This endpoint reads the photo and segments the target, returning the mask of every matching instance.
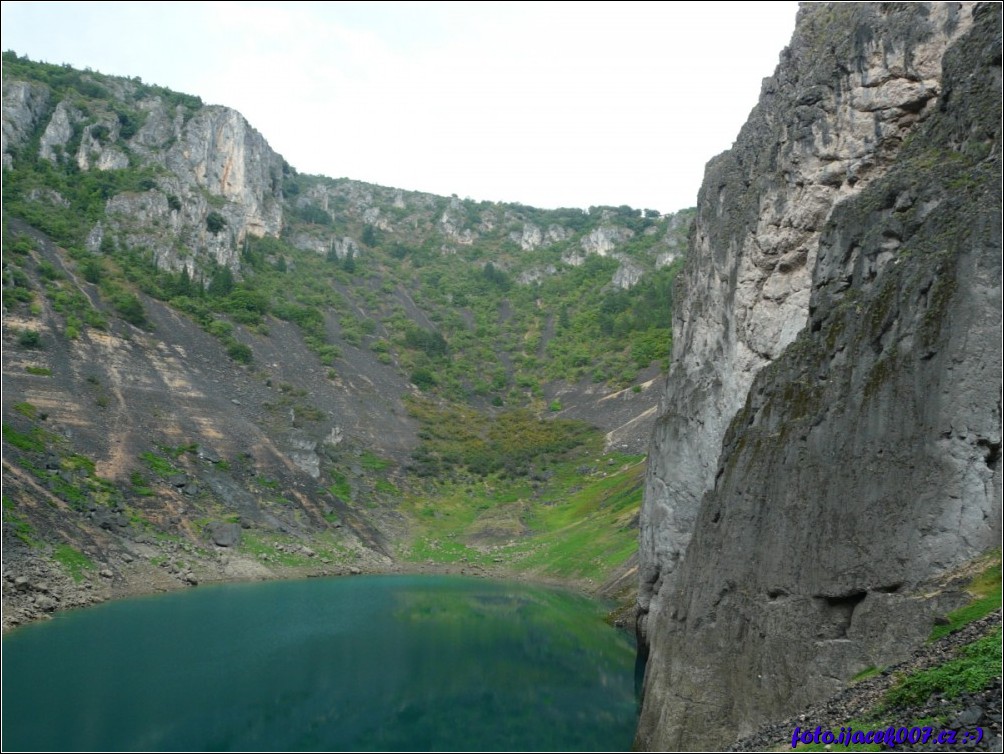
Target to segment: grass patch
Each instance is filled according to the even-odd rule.
[[[259,475],[254,479],[258,485],[266,489],[273,490],[279,490],[279,484],[278,480]]]
[[[47,367],[32,365],[25,366],[25,371],[29,374],[37,376],[52,376],[52,370]]]
[[[135,495],[145,497],[151,497],[156,493],[149,485],[148,481],[143,474],[137,471],[133,471],[130,476],[130,484],[131,490]]]
[[[869,666],[852,677],[851,682],[857,682],[876,676],[881,672],[881,668],[874,666]]]
[[[390,466],[390,461],[381,458],[375,454],[369,451],[364,451],[360,458],[360,465],[365,469],[371,471],[382,471]]]
[[[41,544],[34,536],[34,532],[30,523],[15,512],[15,505],[14,501],[6,496],[3,496],[2,501],[4,522],[12,527],[15,536],[30,547],[37,547]]]
[[[29,432],[25,433],[21,432],[9,425],[3,423],[2,428],[2,433],[3,439],[11,445],[23,451],[30,452],[42,452],[46,449],[45,433],[41,430],[37,428],[32,428]]]
[[[999,551],[990,557],[992,562],[977,576],[973,580],[967,588],[974,598],[971,603],[947,614],[948,624],[934,626],[930,637],[932,641],[958,630],[972,621],[977,620],[1000,608],[1002,603],[1001,568],[1001,556]]]
[[[959,658],[936,667],[916,672],[900,681],[885,694],[885,704],[889,707],[917,705],[924,703],[932,694],[938,693],[949,699],[981,690],[993,679],[999,675],[1002,661],[1002,632],[999,627],[995,633],[971,643],[961,649]]]
[[[151,452],[147,451],[140,454],[139,458],[145,462],[152,472],[162,477],[167,477],[181,472],[163,457]]]
[[[239,549],[261,561],[269,564],[293,567],[309,565],[316,560],[298,552],[290,552],[286,550],[296,547],[298,543],[291,539],[280,540],[273,535],[269,535],[268,539],[252,532],[243,531]],[[272,542],[274,541],[283,546],[285,550],[279,550]]]
[[[536,575],[602,582],[637,550],[637,529],[634,522],[640,506],[644,471],[643,456],[617,456],[606,475],[592,467],[583,468],[581,460],[554,464],[533,479],[514,478],[497,475],[441,484],[423,495],[406,494],[402,507],[412,516],[419,533],[401,556],[407,560],[494,565]]]
[[[13,409],[17,412],[28,418],[33,420],[38,417],[38,412],[36,407],[32,404],[28,402],[21,402],[14,404]]]
[[[400,490],[392,483],[383,479],[377,479],[375,483],[375,489],[377,493],[388,495],[400,495]]]
[[[344,501],[350,501],[352,492],[348,477],[343,473],[335,471],[332,474],[333,484],[328,488],[330,493]]]
[[[632,523],[640,509],[645,465],[640,462],[585,485],[582,489],[570,495],[566,502],[552,506],[539,508],[527,519],[530,526],[539,533],[530,543],[517,545],[514,549],[517,568],[565,578],[602,581],[618,566],[627,560],[637,549],[637,529]]]
[[[95,564],[84,554],[69,545],[63,544],[55,546],[52,556],[54,560],[64,567],[69,573],[75,582],[80,582],[85,576],[84,571],[95,570]]]

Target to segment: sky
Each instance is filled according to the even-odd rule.
[[[257,2],[2,2],[1,47],[38,60],[142,79],[237,109],[297,171],[478,200],[517,202],[544,208],[624,204],[667,212],[694,205],[707,160],[730,147],[758,98],[763,77],[771,76],[794,28],[797,2],[369,3]]]

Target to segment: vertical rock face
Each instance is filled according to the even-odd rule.
[[[731,151],[710,162],[699,198],[696,232],[675,315],[673,364],[652,446],[641,524],[640,631],[650,650],[637,744],[643,748],[714,747],[797,704],[829,694],[857,670],[887,663],[909,640],[927,635],[935,603],[912,598],[914,587],[992,546],[1000,537],[1000,246],[1000,7],[947,4],[877,5],[804,6],[790,47]]]
[[[12,168],[37,138],[37,158],[61,165],[73,164],[78,171],[147,171],[142,191],[123,191],[108,198],[106,218],[92,229],[87,245],[97,252],[105,240],[150,251],[158,267],[195,272],[199,261],[239,269],[241,242],[248,236],[277,236],[283,227],[282,184],[287,165],[239,113],[226,107],[204,106],[197,99],[143,86],[132,80],[81,74],[77,83],[85,88],[70,95],[54,85],[5,78],[3,85],[3,165]],[[206,222],[212,213],[219,215],[212,223]]]
[[[195,271],[191,251],[211,258],[217,264],[239,269],[239,246],[246,237],[277,236],[282,228],[282,194],[283,160],[236,110],[214,106],[201,108],[186,120],[177,113],[173,119],[160,101],[144,102],[148,112],[145,124],[129,144],[147,160],[163,165],[168,170],[154,191],[116,195],[108,204],[108,229],[129,246],[149,248],[160,268]],[[207,226],[207,217],[214,211],[226,220],[224,230],[213,232]],[[177,203],[171,207],[170,196],[176,197]]]
[[[198,187],[227,200],[234,209],[233,224],[240,228],[239,236],[248,233],[254,236],[277,235],[282,225],[281,190],[282,158],[272,151],[262,135],[257,131],[237,112],[229,108],[215,106],[202,108],[184,127],[179,142],[169,150],[166,160],[168,167],[178,176],[191,178]]]
[[[28,82],[18,81],[5,81],[3,85],[2,104],[2,142],[0,146],[4,168],[11,168],[13,164],[13,156],[9,153],[12,148],[20,147],[29,137],[48,106],[49,98],[48,92],[45,88]]]

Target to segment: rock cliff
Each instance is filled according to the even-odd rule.
[[[639,628],[648,661],[637,745],[642,748],[715,747],[771,717],[831,693],[862,668],[887,664],[930,630],[931,618],[953,598],[923,599],[917,592],[947,571],[1000,541],[1001,331],[1000,166],[1000,7],[965,4],[803,6],[793,39],[731,151],[714,159],[707,168],[688,265],[678,289],[671,370],[653,439],[641,521]]]
[[[74,165],[78,171],[119,171],[130,167],[148,172],[141,191],[124,191],[109,197],[105,218],[91,229],[87,245],[97,252],[105,238],[115,237],[119,245],[148,249],[161,269],[195,271],[201,266],[216,264],[238,270],[239,246],[246,236],[277,236],[282,228],[282,179],[288,167],[239,113],[227,107],[203,106],[199,100],[152,88],[130,79],[113,79],[66,69],[65,79],[44,84],[5,77],[3,100],[3,164],[8,170],[32,159],[26,150],[56,166]],[[220,217],[218,228],[209,219],[213,212]]]

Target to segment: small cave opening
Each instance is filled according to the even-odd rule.
[[[816,637],[823,639],[839,639],[846,638],[852,619],[854,611],[867,595],[867,591],[861,590],[857,590],[841,595],[814,595],[814,599],[820,607],[821,622]]]
[[[876,587],[874,591],[887,594],[896,593],[902,588],[903,584],[902,582],[896,582],[891,584],[882,586]]]
[[[977,446],[985,449],[984,458],[984,462],[989,469],[994,470],[999,465],[1001,457],[1001,441],[993,442],[984,438],[980,438],[976,443]]]

